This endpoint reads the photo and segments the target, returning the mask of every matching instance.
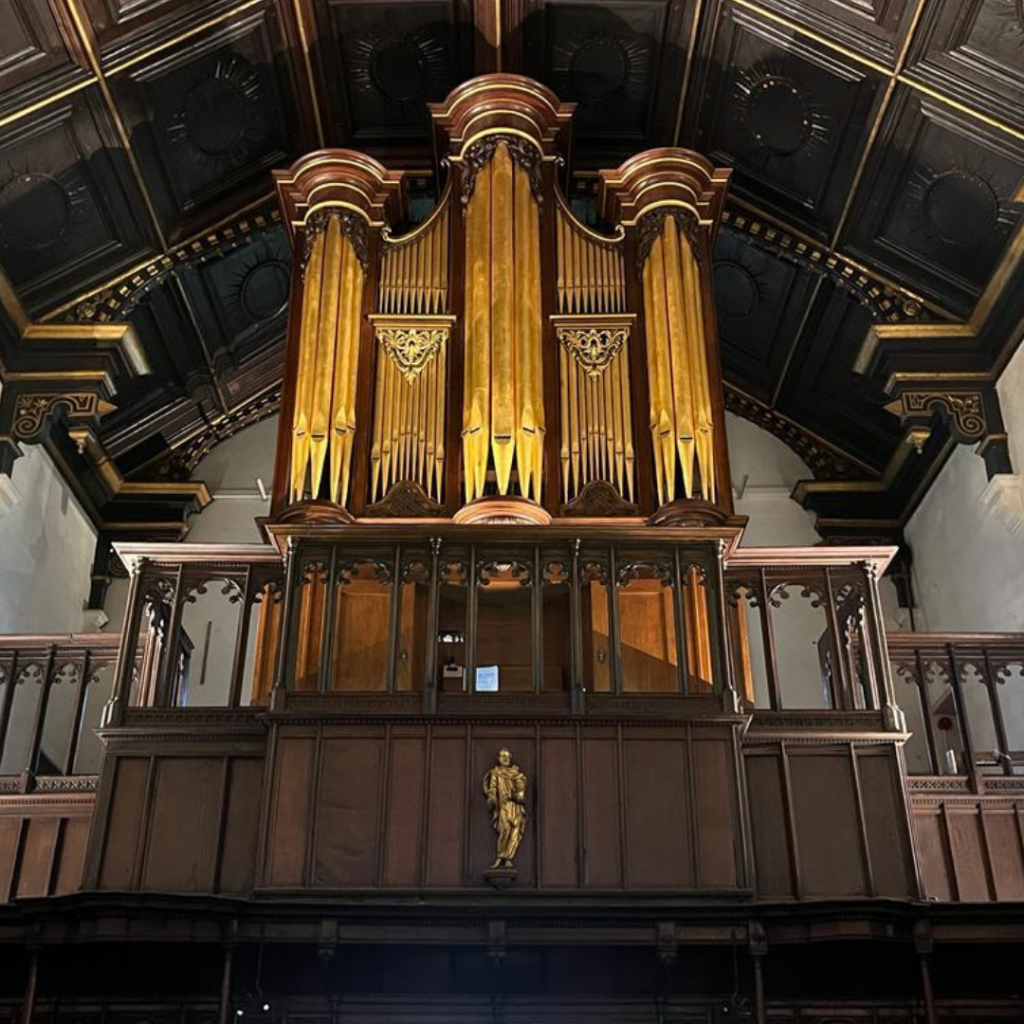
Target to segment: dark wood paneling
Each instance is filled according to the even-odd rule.
[[[306,851],[310,818],[310,808],[316,741],[312,736],[283,736],[278,744],[274,767],[273,795],[269,823],[266,881],[269,886],[301,886],[305,880]]]
[[[98,885],[99,889],[127,891],[133,888],[140,849],[140,829],[146,807],[148,782],[151,765],[148,757],[118,757],[110,778],[110,807],[105,825],[106,830],[102,847]]]
[[[944,817],[939,807],[932,807],[925,810],[915,809],[914,820],[915,842],[922,879],[922,887],[926,898],[945,902],[956,898]]]
[[[462,856],[467,825],[465,813],[466,791],[466,739],[460,735],[446,735],[439,730],[432,740],[430,758],[425,885],[445,887],[461,885],[463,879]]]
[[[576,887],[579,879],[578,848],[577,744],[571,735],[549,738],[541,747],[540,760],[540,778],[544,780],[537,795],[537,821],[534,827],[538,830],[540,851],[539,880],[541,887],[564,888]]]
[[[264,764],[263,760],[236,758],[230,762],[227,802],[224,818],[223,849],[221,860],[218,890],[225,893],[243,893],[251,890],[255,882],[255,856],[259,830]]]
[[[388,761],[384,860],[382,881],[385,886],[414,887],[420,883],[421,863],[421,848],[424,825],[424,791],[423,780],[426,774],[426,741],[422,729],[419,735],[393,736]]]
[[[613,731],[608,736],[582,739],[582,777],[584,781],[583,804],[584,838],[583,845],[584,887],[601,887],[620,886],[624,878],[620,844],[622,804],[619,782],[619,753]]]
[[[946,793],[933,784],[939,780],[928,780],[929,786],[920,788],[911,795],[916,848],[926,898],[944,901],[1024,900],[1024,798],[998,795],[965,796],[952,785]]]
[[[0,903],[15,899],[30,899],[75,892],[80,888],[94,801],[92,795],[67,797],[48,795],[0,799]]]
[[[49,895],[51,890],[51,879],[56,860],[61,824],[60,817],[26,817],[23,829],[18,877],[14,895],[18,898],[29,898]]]
[[[792,861],[787,828],[787,816],[784,781],[781,760],[773,753],[753,753],[746,757],[747,791],[751,817],[751,829],[755,866],[757,895],[763,899],[790,898],[794,895]]]
[[[802,888],[804,896],[867,895],[867,887],[859,834],[852,764],[847,749],[834,752],[798,753],[789,759],[796,826],[799,839]]]
[[[693,792],[696,804],[693,820],[697,823],[696,834],[696,884],[698,888],[715,888],[732,889],[738,885],[737,868],[737,853],[738,803],[736,796],[732,749],[727,739],[703,740],[692,740],[692,761],[694,768]]]
[[[0,108],[17,108],[31,101],[35,94],[47,88],[58,88],[67,76],[58,74],[59,81],[54,79],[54,72],[69,70],[70,55],[51,11],[47,5],[36,0],[6,0],[0,7]],[[18,88],[28,83],[28,89]]]
[[[913,853],[906,825],[905,806],[900,794],[902,783],[899,777],[897,764],[888,756],[874,754],[858,755],[858,769],[875,893],[881,896],[903,896],[914,890]]]
[[[146,890],[180,892],[211,892],[214,888],[223,795],[223,761],[219,757],[203,758],[164,758],[157,761],[153,794],[149,811],[150,828],[146,841],[146,852],[141,887]]]
[[[946,808],[945,818],[957,893],[959,900],[969,902],[986,901],[990,899],[980,815],[975,807],[954,806]]]
[[[691,888],[694,883],[691,837],[693,828],[685,743],[680,737],[664,738],[632,738],[623,742],[626,816],[626,885],[631,888]]]
[[[384,743],[380,736],[354,736],[324,737],[320,754],[321,759],[317,789],[312,885],[318,887],[337,888],[373,886],[376,882]]]
[[[77,891],[81,886],[91,823],[91,816],[64,819],[61,839],[60,854],[54,876],[53,894],[58,896]]]

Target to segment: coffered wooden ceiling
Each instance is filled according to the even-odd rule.
[[[595,171],[644,148],[679,143],[735,168],[730,201],[717,249],[716,287],[730,407],[781,436],[809,463],[816,477],[797,491],[830,536],[896,534],[956,440],[983,443],[990,471],[1008,468],[992,382],[1024,330],[1024,0],[140,0],[5,0],[0,6],[0,263],[4,270],[0,353],[7,376],[74,364],[28,338],[64,324],[132,324],[142,352],[108,370],[110,401],[116,408],[83,427],[64,409],[43,439],[61,458],[98,523],[145,532],[163,515],[151,483],[185,501],[173,486],[214,442],[275,408],[291,254],[271,198],[270,170],[324,144],[358,148],[407,171],[410,220],[428,210],[438,180],[425,105],[472,75],[500,69],[533,75],[578,105],[569,186],[580,213],[591,211]],[[149,504],[123,505],[132,488]]]

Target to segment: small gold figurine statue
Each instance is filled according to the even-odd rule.
[[[525,807],[527,778],[516,765],[512,764],[512,757],[509,749],[501,749],[498,754],[497,763],[484,775],[483,788],[492,817],[493,826],[497,834],[496,858],[490,869],[509,869],[524,834],[527,816]]]

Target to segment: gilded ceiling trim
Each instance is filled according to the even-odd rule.
[[[178,267],[200,263],[251,243],[279,223],[282,218],[278,209],[269,207],[272,200],[263,199],[268,208],[224,223],[182,243],[169,253],[137,265],[121,275],[95,287],[41,317],[43,323],[53,322],[74,323],[84,322],[105,323],[116,320],[132,309],[149,289],[161,283]]]

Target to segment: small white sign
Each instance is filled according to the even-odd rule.
[[[492,666],[480,666],[476,668],[475,689],[478,692],[498,692],[499,688],[499,670],[497,665]]]

